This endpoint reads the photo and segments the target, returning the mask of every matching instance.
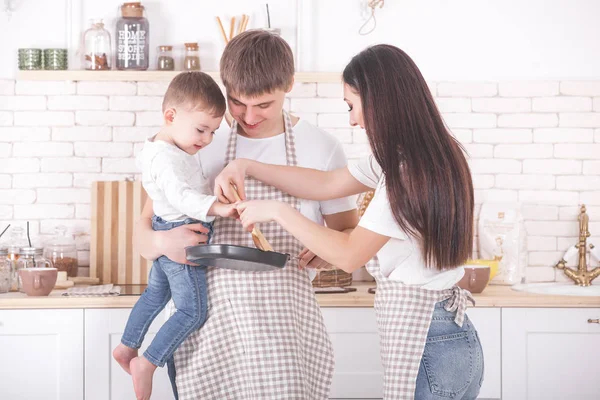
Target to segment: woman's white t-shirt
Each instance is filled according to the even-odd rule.
[[[349,171],[353,177],[366,186],[375,189],[375,194],[366,211],[360,220],[359,226],[379,234],[390,237],[389,241],[383,246],[377,254],[379,260],[381,272],[384,276],[392,280],[401,282],[407,285],[417,285],[430,290],[439,290],[451,288],[464,276],[464,267],[441,271],[431,268],[427,268],[423,258],[419,243],[415,238],[406,234],[396,222],[391,209],[383,177],[382,170],[372,155],[362,159],[351,161],[348,165]]]

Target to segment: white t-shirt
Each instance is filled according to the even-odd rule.
[[[417,285],[430,290],[439,290],[451,288],[464,276],[464,267],[441,271],[426,267],[418,241],[413,237],[404,232],[398,224],[393,215],[387,194],[382,170],[372,155],[362,159],[349,162],[348,169],[352,176],[364,185],[375,189],[375,194],[368,207],[359,222],[359,226],[379,234],[390,237],[389,241],[383,246],[377,254],[379,260],[382,275],[392,280],[401,282],[407,285]]]
[[[304,120],[300,119],[293,128],[298,166],[322,170],[333,170],[347,166],[347,160],[341,144],[334,136]],[[253,139],[238,135],[236,157],[250,159],[270,164],[281,165],[286,165],[285,135],[282,133],[272,137],[261,139]],[[211,144],[197,153],[204,176],[211,186],[214,187],[214,180],[224,167],[225,163],[225,157],[231,128],[224,122],[215,135]],[[324,223],[323,215],[328,215],[348,211],[356,208],[356,199],[354,195],[344,198],[320,202],[300,199],[300,210],[303,215],[311,220],[320,224]]]
[[[215,219],[206,215],[208,211],[216,199],[210,186],[203,176],[196,158],[173,145],[164,141],[150,138],[145,143],[143,148],[136,157],[136,164],[142,172],[142,185],[153,202],[153,210],[156,215],[167,221],[178,221],[189,217],[209,223]]]

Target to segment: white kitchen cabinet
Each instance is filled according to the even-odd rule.
[[[83,396],[83,309],[75,310],[0,310],[0,385],[0,399],[21,400],[50,399],[71,400],[81,400]]]
[[[468,308],[467,313],[468,316],[476,328],[481,342],[484,356],[484,380],[478,399],[498,399],[502,398],[501,393],[502,380],[501,371],[501,308]]]
[[[333,345],[335,361],[335,369],[329,398],[336,399],[379,399],[383,397],[383,368],[381,364],[380,354],[379,339],[375,317],[374,308],[322,308],[323,317]]]
[[[600,309],[596,308],[565,309],[537,308],[502,308],[502,387],[503,399],[510,400],[553,400],[575,399],[580,400],[600,399],[600,324],[587,321],[600,318]]]
[[[112,351],[120,342],[131,309],[85,309],[85,400],[130,400],[135,398],[131,377],[112,359]],[[154,377],[152,399],[174,399],[166,367],[156,369]],[[165,320],[163,311],[154,321],[150,328],[140,351],[141,355],[154,337],[156,333]]]

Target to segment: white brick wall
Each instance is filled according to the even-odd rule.
[[[552,268],[567,248],[576,242],[578,205],[585,202],[591,219],[590,228],[594,237],[600,237],[600,81],[527,81],[519,82],[428,82],[445,122],[468,153],[474,182],[477,207],[484,201],[521,201],[528,232],[529,267],[526,274],[530,281],[564,281],[562,273]],[[78,257],[84,266],[89,262],[90,183],[96,180],[119,180],[137,173],[134,157],[144,140],[158,131],[162,123],[161,102],[167,87],[167,82],[52,82],[0,80],[0,230],[9,222],[22,227],[29,219],[32,234],[47,237],[57,225],[64,224],[77,233]],[[367,136],[363,129],[350,126],[346,105],[342,100],[342,83],[296,83],[285,102],[295,114],[327,130],[341,141],[349,159],[370,154]]]

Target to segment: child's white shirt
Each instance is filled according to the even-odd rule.
[[[196,156],[188,154],[174,145],[161,140],[150,138],[144,144],[143,148],[136,157],[136,164],[142,172],[142,184],[148,195],[152,199],[154,214],[167,221],[179,221],[188,217],[207,222],[214,221],[214,216],[207,216],[208,211],[217,198],[213,195],[208,181],[204,178],[200,165],[197,160]]]

